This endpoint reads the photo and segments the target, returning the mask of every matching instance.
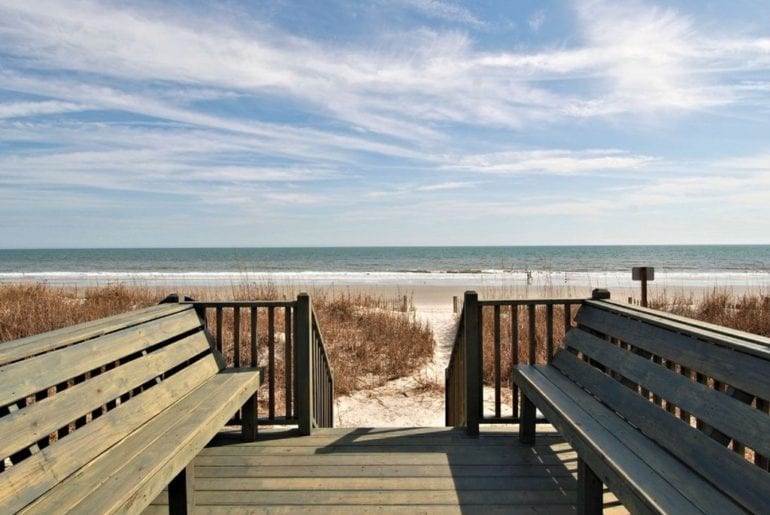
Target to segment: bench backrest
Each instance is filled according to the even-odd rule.
[[[223,359],[213,348],[202,321],[191,305],[163,304],[153,307],[10,342],[0,344],[0,485],[0,507],[22,507],[77,470],[183,396],[224,367]]]
[[[766,339],[698,323],[691,320],[605,301],[586,301],[576,316],[577,327],[569,331],[565,339],[565,349],[554,358],[553,365],[636,427],[651,439],[677,457],[747,509],[757,512],[767,509],[770,501],[770,476],[767,458],[770,454],[770,416],[767,409],[770,396],[770,349]]]

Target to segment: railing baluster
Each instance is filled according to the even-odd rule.
[[[269,370],[268,401],[268,417],[271,421],[275,419],[275,340],[275,308],[271,305],[268,309],[268,366]]]
[[[550,362],[553,356],[554,352],[554,332],[553,309],[553,305],[549,303],[546,307],[546,358],[547,362]]]
[[[528,311],[528,329],[529,333],[528,364],[536,364],[536,349],[537,345],[536,332],[536,305],[532,303],[527,305]]]
[[[565,302],[563,311],[564,317],[564,331],[565,335],[571,327],[572,318],[571,313],[571,304]]]
[[[519,328],[518,317],[519,311],[517,305],[511,305],[511,332],[512,354],[512,366],[514,367],[519,364]],[[513,417],[517,418],[519,415],[519,389],[515,382],[512,386],[512,405]]]
[[[239,307],[234,308],[233,327],[233,342],[234,350],[233,357],[234,367],[241,367],[240,339],[241,333],[241,315]]]
[[[494,309],[494,363],[495,385],[495,416],[500,419],[501,415],[501,341],[500,343],[501,338],[500,334],[501,330],[500,323],[500,306],[495,304]]]
[[[285,415],[287,419],[291,418],[292,414],[293,382],[292,344],[292,319],[290,307],[285,307],[284,310],[285,341],[284,358],[285,382]]]
[[[250,340],[251,362],[252,367],[258,367],[258,307],[250,307]]]
[[[216,307],[216,341],[217,349],[222,353],[223,346],[222,337],[223,315],[223,307]]]

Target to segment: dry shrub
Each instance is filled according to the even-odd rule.
[[[112,285],[81,290],[52,287],[43,283],[33,284],[12,284],[0,286],[0,341],[8,341],[116,314],[130,310],[157,304],[164,296],[155,291],[144,288],[133,288],[122,285]]]
[[[433,336],[431,330],[408,314],[394,311],[392,302],[367,295],[342,294],[332,297],[317,295],[313,301],[335,376],[335,388],[338,393],[345,394],[361,389],[383,384],[388,380],[411,375],[431,357],[433,352]]]
[[[697,299],[693,294],[687,295],[675,295],[670,298],[664,293],[651,300],[650,307],[709,323],[715,324],[763,336],[770,337],[770,297],[761,292],[737,295],[729,290],[714,289],[707,292]]]
[[[508,306],[502,306],[500,310],[500,364],[501,386],[510,388],[512,380],[512,369],[514,362],[514,345],[512,341],[512,317],[513,309]],[[482,317],[482,334],[483,360],[482,371],[485,385],[495,385],[495,325],[494,308],[490,306],[484,306]],[[537,363],[547,363],[547,347],[546,343],[547,329],[547,315],[545,306],[537,306],[535,313],[535,351],[532,362]],[[517,315],[518,341],[517,363],[530,363],[529,345],[530,339],[528,308],[524,306],[519,306]],[[564,308],[560,306],[553,306],[553,330],[554,350],[561,345],[564,335]]]
[[[312,300],[334,371],[336,392],[344,394],[383,383],[389,379],[411,375],[433,355],[433,337],[430,329],[415,320],[412,315],[403,312],[403,297],[384,298],[363,293],[357,294],[343,293],[332,296],[323,290],[313,291]],[[119,284],[83,289],[52,287],[43,283],[0,285],[0,341],[8,341],[156,304],[172,290],[129,286]],[[213,289],[187,289],[184,293],[200,300],[290,300],[296,298],[296,293],[271,283],[250,283],[245,281],[229,288]],[[240,329],[235,328],[233,309],[224,309],[222,315],[222,338],[225,356],[229,363],[234,363],[233,334],[238,330],[240,337],[240,362],[245,366],[251,364],[250,310],[242,309]],[[274,320],[276,396],[278,415],[284,404],[285,364],[285,312],[283,308],[274,308]],[[269,344],[267,308],[258,308],[258,364],[266,367]],[[207,314],[209,327],[216,331],[216,310],[210,309]],[[265,385],[260,398],[267,398]]]

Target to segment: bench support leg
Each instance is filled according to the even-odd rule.
[[[519,433],[519,441],[523,444],[532,445],[535,443],[536,425],[536,409],[534,403],[524,395],[522,395],[521,414]]]
[[[191,462],[187,467],[180,472],[170,483],[168,489],[169,513],[175,515],[185,515],[192,513],[194,505],[194,467]]]
[[[257,413],[257,395],[255,394],[250,397],[242,407],[241,415],[242,433],[242,440],[245,442],[251,442],[256,441],[258,432]]]
[[[578,515],[598,515],[602,514],[603,508],[603,483],[599,478],[582,459],[578,458],[578,478],[577,501],[577,509]]]

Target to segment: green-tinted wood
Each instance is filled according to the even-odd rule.
[[[763,398],[770,398],[770,374],[766,373],[768,361],[742,352],[738,352],[667,329],[640,321],[626,318],[587,305],[578,312],[578,322],[591,328],[600,330],[667,360],[679,363],[697,372],[730,384],[735,387]]]
[[[494,496],[485,490],[470,490],[459,493],[452,489],[447,490],[381,491],[362,492],[341,490],[337,491],[229,491],[225,492],[209,491],[197,491],[197,499],[199,504],[267,506],[273,505],[300,506],[329,504],[338,505],[399,505],[403,507],[415,504],[458,505],[456,504],[482,506],[488,504],[508,505],[510,510],[513,505],[557,504],[574,504],[575,492],[554,489],[550,491],[518,491],[512,490],[496,492]]]
[[[681,316],[658,310],[636,306],[632,307],[615,301],[608,300],[601,302],[604,306],[612,308],[619,308],[627,312],[634,311],[660,319],[662,319],[679,324],[695,327],[700,330],[707,330],[714,333],[736,339],[743,340],[752,344],[770,348],[770,338],[751,333]]]
[[[63,328],[45,333],[3,343],[0,346],[0,365],[1,365],[47,352],[129,327],[191,309],[191,306],[175,304],[163,304],[131,312]]]
[[[297,477],[318,478],[411,478],[421,477],[436,478],[463,478],[472,477],[508,479],[517,478],[573,477],[574,466],[570,469],[567,463],[563,468],[546,465],[487,465],[483,464],[473,465],[404,465],[372,465],[366,466],[344,465],[276,465],[268,467],[231,465],[228,462],[229,457],[222,457],[216,465],[202,466],[196,459],[196,478],[243,478],[252,477],[275,478],[293,478]]]
[[[608,345],[603,341],[583,331],[572,331],[567,339],[567,346],[590,356],[604,366],[639,384],[707,423],[718,430],[757,450],[762,454],[770,454],[770,441],[767,437],[770,432],[770,417],[747,404],[699,383],[694,382],[673,371],[617,347]],[[602,392],[593,392],[600,397]],[[767,369],[770,374],[770,362]]]
[[[588,300],[583,307],[588,306],[642,320],[650,325],[664,327],[685,334],[690,334],[705,340],[766,359],[770,359],[770,339],[747,333],[741,333],[724,327],[711,325],[717,330],[706,329],[710,325],[696,320],[688,319],[653,310],[641,311],[637,308],[632,308],[628,306]],[[739,333],[749,338],[730,335],[730,333]],[[681,321],[674,320],[679,317]]]
[[[590,467],[632,512],[649,510],[655,512],[691,513],[709,509],[724,513],[739,513],[739,509],[675,458],[663,450],[573,383],[552,366],[517,368],[517,380],[528,395],[532,395],[535,403],[573,446]],[[684,495],[681,490],[690,493],[695,492],[699,495]],[[629,390],[616,382],[620,389]],[[584,363],[573,356],[575,362]]]
[[[18,511],[87,463],[124,438],[149,419],[178,401],[180,397],[193,390],[217,372],[219,367],[213,357],[207,357],[186,368],[184,373],[177,373],[152,389],[152,402],[135,402],[141,395],[134,398],[81,428],[3,473],[4,488],[0,489],[0,512],[14,512]]]
[[[33,443],[72,421],[78,416],[94,409],[114,399],[195,356],[209,350],[208,342],[201,332],[195,334],[150,354],[142,359],[134,360],[58,393],[24,409],[0,418],[0,456],[7,456],[25,446]]]
[[[601,391],[603,402],[612,408],[623,412],[628,421],[640,428],[644,435],[674,455],[680,460],[750,510],[760,512],[770,496],[770,482],[766,473],[730,451],[691,426],[664,412],[657,406],[622,387],[615,381],[566,352],[562,352],[554,363],[561,371],[590,391]],[[705,499],[708,492],[693,491],[691,497]],[[681,480],[676,483],[681,487],[689,484]]]
[[[254,371],[237,371],[232,369],[211,377],[199,387],[73,475],[37,501],[29,510],[38,513],[49,513],[53,510],[76,510],[83,513],[106,513],[132,511],[132,506],[147,506],[171,480],[185,467],[258,387],[258,374]]]
[[[0,370],[2,381],[0,385],[0,405],[6,405],[99,367],[105,365],[174,337],[184,332],[200,327],[200,320],[191,308],[184,312],[148,322],[140,326],[125,329],[71,346],[3,366]]]
[[[256,491],[267,490],[328,490],[367,491],[434,490],[484,490],[495,491],[506,490],[551,491],[555,489],[574,490],[577,486],[574,477],[450,477],[361,477],[355,476],[342,479],[338,477],[309,477],[271,478],[198,478],[196,484],[199,490],[231,491],[244,490]]]

